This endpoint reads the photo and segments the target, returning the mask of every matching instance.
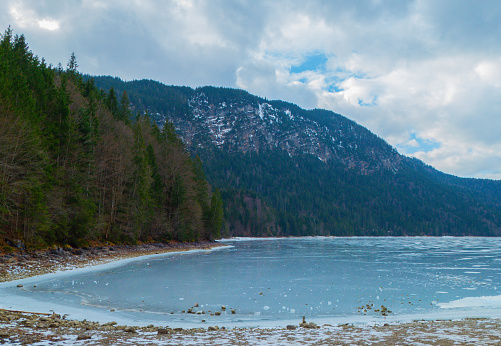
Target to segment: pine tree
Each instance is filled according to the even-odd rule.
[[[74,52],[72,52],[69,60],[67,64],[67,68],[66,72],[70,73],[71,74],[77,74],[78,72],[77,70],[78,66],[76,57]]]
[[[221,237],[221,229],[224,219],[223,202],[219,190],[216,188],[213,194],[211,202],[211,213],[212,235],[212,239],[217,239]]]
[[[117,113],[117,119],[122,121],[129,124],[131,115],[129,108],[129,99],[126,91],[124,90],[121,97],[120,102]]]

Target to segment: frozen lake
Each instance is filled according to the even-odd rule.
[[[308,321],[330,324],[379,321],[407,321],[415,319],[427,319],[501,316],[501,238],[412,237],[408,238],[330,238],[316,237],[293,239],[236,240],[223,242],[233,247],[212,251],[200,251],[151,257],[0,284],[0,307],[28,311],[55,311],[73,318],[141,325],[198,326],[204,325],[251,326],[284,326],[290,323],[298,324],[304,315]],[[19,283],[23,283],[23,289],[15,287]],[[222,312],[219,316],[210,316],[216,312]],[[383,306],[392,312],[384,313]],[[193,313],[186,313],[191,308]]]

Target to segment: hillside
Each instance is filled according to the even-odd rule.
[[[242,90],[208,87],[193,89],[185,87],[167,86],[157,82],[145,80],[126,82],[110,77],[93,77],[97,86],[106,90],[112,89],[120,94],[126,91],[133,109],[146,112],[159,126],[174,127],[191,153],[201,157],[209,183],[219,188],[225,204],[224,235],[269,236],[314,235],[501,235],[501,181],[496,181],[458,178],[439,172],[417,160],[400,155],[388,144],[368,130],[341,115],[325,110],[304,110],[295,105],[281,101],[269,101],[249,94]]]
[[[179,139],[168,126],[162,130],[148,119],[131,113],[126,102],[119,103],[114,93],[104,94],[90,81],[84,82],[78,71],[76,57],[72,55],[65,70],[48,65],[30,51],[23,35],[14,36],[10,28],[1,36],[0,47],[0,251],[9,252],[15,248],[37,248],[58,245],[84,246],[92,242],[134,243],[138,241],[187,241],[209,239],[219,236],[222,208],[218,191],[214,193],[205,178],[200,161],[193,161]]]

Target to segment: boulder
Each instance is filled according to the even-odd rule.
[[[308,324],[308,328],[313,329],[317,329],[319,328],[314,322],[311,322]]]

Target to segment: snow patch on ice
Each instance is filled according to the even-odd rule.
[[[460,308],[483,307],[501,307],[501,295],[497,296],[492,296],[470,297],[463,298],[451,301],[447,303],[439,303],[436,305],[444,309]]]

